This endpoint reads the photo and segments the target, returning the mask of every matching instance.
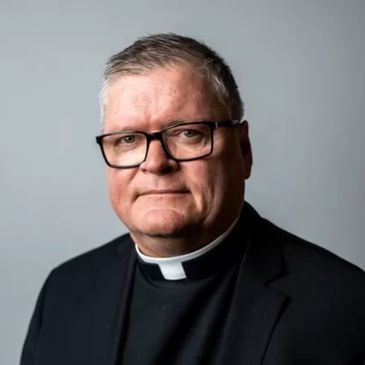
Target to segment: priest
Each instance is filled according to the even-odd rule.
[[[158,34],[143,38],[110,58],[106,67],[101,95],[103,133],[96,138],[105,161],[109,195],[114,211],[130,232],[105,245],[62,264],[51,272],[40,293],[22,352],[21,365],[204,365],[209,364],[260,365],[361,365],[365,359],[365,275],[363,271],[331,253],[282,230],[260,216],[245,200],[245,182],[251,174],[252,156],[247,123],[239,90],[229,67],[216,52],[194,39],[173,34]]]

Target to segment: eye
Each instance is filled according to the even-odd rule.
[[[189,139],[191,138],[195,138],[203,136],[205,133],[205,131],[198,128],[194,128],[178,127],[179,128],[174,128],[168,131],[168,135],[172,137],[185,138]]]
[[[179,134],[182,136],[190,138],[195,137],[202,134],[201,133],[201,132],[197,130],[189,129],[184,129],[186,130],[181,130]]]
[[[144,136],[136,133],[129,133],[127,134],[122,134],[116,135],[110,140],[111,144],[112,147],[116,150],[121,151],[125,151],[137,148],[144,144]]]
[[[204,144],[209,142],[210,132],[209,126],[205,124],[201,123],[193,123],[189,124],[183,124],[170,128],[165,131],[165,138],[167,138],[168,142],[188,146],[196,146],[200,144]]]
[[[121,136],[115,140],[115,145],[128,144],[132,144],[136,142],[136,136],[131,134],[129,135],[127,135]]]

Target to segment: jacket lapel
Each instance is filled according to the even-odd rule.
[[[92,328],[92,346],[90,349],[92,364],[99,365],[113,365],[117,363],[118,359],[118,350],[121,339],[125,331],[128,300],[130,293],[130,288],[133,281],[133,274],[136,262],[131,239],[127,235],[116,240],[114,251],[110,253],[107,264],[101,265],[95,277],[93,305]]]
[[[246,258],[241,265],[230,306],[227,308],[228,316],[222,339],[221,350],[217,357],[217,365],[229,364],[260,365],[263,360],[267,346],[274,328],[284,308],[286,296],[270,287],[270,283],[284,274],[284,266],[282,260],[282,249],[280,244],[269,240],[265,231],[265,222],[253,211],[250,215],[248,242]],[[246,229],[248,228],[245,222]]]

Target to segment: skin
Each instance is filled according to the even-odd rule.
[[[128,228],[134,241],[145,255],[157,257],[166,257],[184,254],[197,249],[207,244],[224,232],[238,216],[243,204],[244,190],[244,182],[250,175],[252,161],[247,122],[239,126],[232,128],[219,128],[214,131],[214,149],[211,156],[196,161],[178,162],[167,158],[159,141],[151,141],[147,159],[138,167],[127,169],[116,169],[107,167],[107,178],[110,201],[117,215]],[[104,108],[104,133],[123,130],[139,130],[149,132],[157,131],[178,121],[192,121],[230,119],[229,113],[219,100],[208,83],[190,65],[175,65],[153,69],[138,75],[123,75],[112,82],[107,91]]]

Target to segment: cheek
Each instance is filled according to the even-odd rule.
[[[127,171],[112,169],[109,168],[106,174],[108,191],[110,200],[114,209],[119,213],[119,210],[121,210],[127,205],[131,195],[128,190],[130,185],[129,182],[132,179],[127,175],[129,175]]]
[[[191,165],[188,173],[183,174],[187,177],[188,184],[196,205],[200,211],[208,212],[212,210],[215,204],[221,189],[221,176],[219,176],[219,169],[216,163],[211,160],[199,160],[194,163],[190,162]]]
[[[202,210],[207,212],[209,215],[214,214],[230,201],[229,205],[234,205],[239,203],[240,197],[243,193],[244,180],[243,171],[243,162],[238,148],[232,143],[232,148],[228,148],[224,150],[217,156],[208,159],[196,161],[189,172],[189,180],[191,183],[190,187],[193,193],[194,198],[197,204]]]

